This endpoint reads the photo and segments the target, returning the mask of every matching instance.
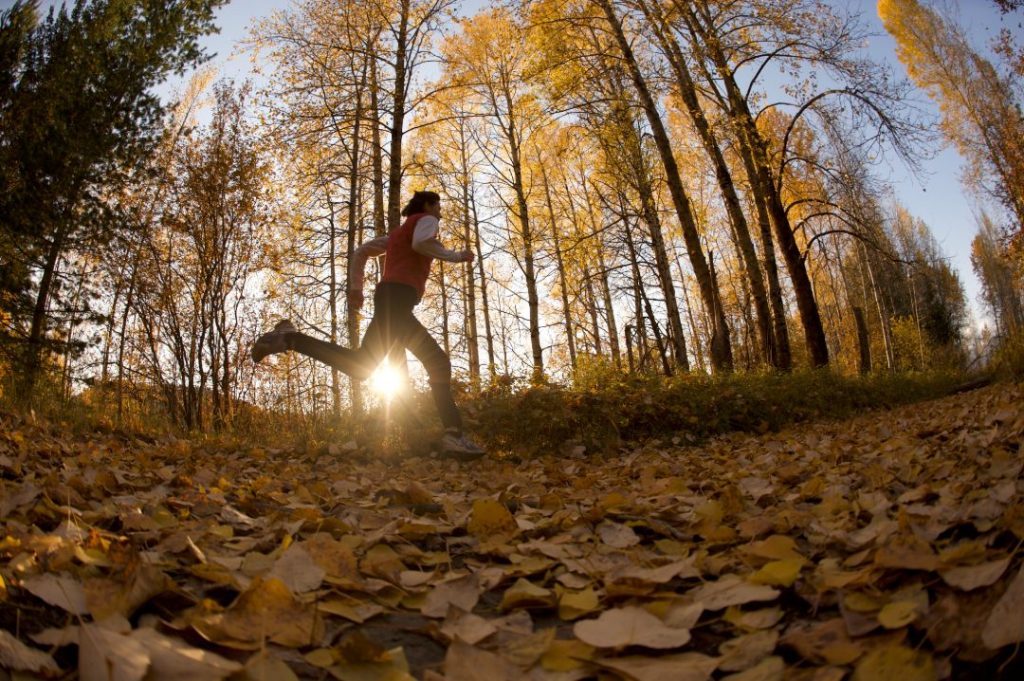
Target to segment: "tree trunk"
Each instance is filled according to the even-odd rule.
[[[764,204],[789,273],[805,333],[805,337],[812,366],[825,366],[829,360],[828,346],[812,285],[781,196],[781,187],[777,185],[770,163],[767,143],[758,130],[745,98],[714,35],[700,21],[689,4],[676,0],[675,6],[683,11],[691,28],[700,34],[701,47],[711,58],[726,89],[730,116],[736,126],[740,145],[745,146],[752,157],[754,174],[752,189]]]
[[[497,370],[491,318],[491,311],[487,289],[487,279],[483,263],[482,242],[480,236],[479,224],[474,195],[470,191],[469,198],[471,211],[473,232],[476,249],[476,260],[480,282],[482,308],[485,328],[485,336],[488,359],[488,368],[489,376],[492,382],[497,375]]]
[[[396,39],[395,72],[391,133],[389,148],[389,166],[387,207],[388,233],[401,226],[401,184],[403,172],[403,144],[407,83],[406,62],[411,0],[400,0],[399,23]]]
[[[563,313],[563,319],[572,374],[575,376],[577,368],[576,350],[568,294],[568,284],[560,237],[557,224],[546,167],[542,161],[539,164],[541,169],[549,218],[559,280],[560,296]]]
[[[716,315],[716,295],[690,203],[685,191],[667,132],[657,107],[610,0],[594,0],[603,10],[624,59],[650,126],[666,175],[666,180],[682,230],[683,236],[705,308],[715,321],[712,345],[712,363],[714,370],[718,372],[731,370],[732,362],[728,328]],[[674,294],[665,303],[671,306],[670,315],[679,316]],[[659,269],[668,266],[667,257],[659,265]],[[655,246],[664,249],[664,243]]]
[[[778,368],[778,359],[767,293],[746,219],[727,163],[700,104],[697,90],[680,47],[665,24],[663,15],[645,0],[640,0],[640,6],[649,20],[662,47],[669,59],[680,95],[704,147],[715,168],[716,177],[731,225],[734,238],[741,256],[756,311],[759,348],[763,362]]]
[[[22,399],[32,402],[34,388],[42,364],[44,339],[46,331],[46,318],[49,299],[57,262],[63,250],[66,232],[63,224],[57,230],[50,243],[35,302],[27,345],[24,366],[24,372],[19,382],[19,392]]]

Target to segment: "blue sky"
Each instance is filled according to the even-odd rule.
[[[893,184],[896,198],[914,214],[929,225],[959,273],[976,316],[981,312],[978,303],[979,284],[970,266],[970,243],[976,231],[973,200],[966,195],[959,179],[962,160],[954,150],[947,148],[924,164],[923,176],[915,177],[894,160],[888,180]],[[206,39],[206,48],[217,55],[213,62],[224,75],[241,79],[250,75],[249,58],[237,44],[246,39],[253,22],[289,5],[289,0],[234,0],[218,11],[217,22],[221,29],[220,34]],[[991,0],[961,0],[957,5],[976,49],[987,51],[987,46],[1002,26],[1019,31],[1018,22],[1002,19]],[[896,57],[894,41],[884,30],[877,16],[875,0],[834,0],[835,4],[842,4],[862,13],[875,36],[870,40],[867,50],[875,59],[889,63],[901,76],[906,73]],[[461,14],[466,15],[487,4],[479,0],[463,0]],[[59,0],[42,0],[43,7],[59,4]],[[10,0],[0,0],[0,6],[11,6]]]

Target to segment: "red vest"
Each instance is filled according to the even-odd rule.
[[[400,283],[413,287],[422,298],[433,258],[418,253],[412,249],[412,240],[416,224],[420,218],[425,217],[426,213],[417,213],[409,216],[400,227],[390,233],[385,254],[384,271],[380,282]]]

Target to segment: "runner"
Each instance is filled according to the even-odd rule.
[[[474,256],[471,250],[453,251],[444,247],[437,238],[441,213],[441,200],[437,192],[417,191],[402,211],[406,221],[387,236],[379,237],[363,244],[356,250],[350,263],[348,299],[352,310],[360,309],[364,301],[363,291],[364,271],[367,258],[385,255],[383,276],[374,291],[374,312],[360,347],[354,350],[336,345],[299,332],[289,320],[279,322],[272,331],[260,336],[252,350],[253,360],[258,362],[268,355],[292,350],[318,360],[358,380],[365,380],[390,353],[408,350],[421,362],[427,372],[432,395],[445,429],[441,444],[442,452],[451,457],[466,460],[482,457],[485,452],[463,433],[461,416],[451,393],[451,363],[448,356],[413,314],[413,310],[422,298],[433,259],[456,263],[472,263]]]

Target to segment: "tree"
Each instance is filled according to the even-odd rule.
[[[29,396],[48,346],[49,305],[56,286],[58,264],[67,250],[96,248],[119,226],[104,198],[114,189],[141,173],[161,134],[165,108],[151,89],[171,73],[180,73],[206,59],[197,39],[214,31],[213,11],[227,0],[76,0],[70,10],[64,5],[33,28],[27,14],[35,11],[36,3],[17,2],[2,20],[4,58],[14,65],[2,87],[5,101],[0,120],[0,151],[6,172],[0,175],[0,227],[6,239],[19,239],[22,245],[10,257],[11,271],[21,280],[5,284],[19,291],[33,289],[31,310],[14,309],[16,334],[24,340],[21,392]]]
[[[916,0],[879,0],[878,11],[884,25],[897,41],[897,53],[913,81],[939,103],[942,115],[942,131],[969,163],[968,184],[995,198],[1012,215],[1015,226],[1010,231],[1019,236],[1024,223],[1024,122],[1012,84],[970,46],[961,28],[949,17]]]

